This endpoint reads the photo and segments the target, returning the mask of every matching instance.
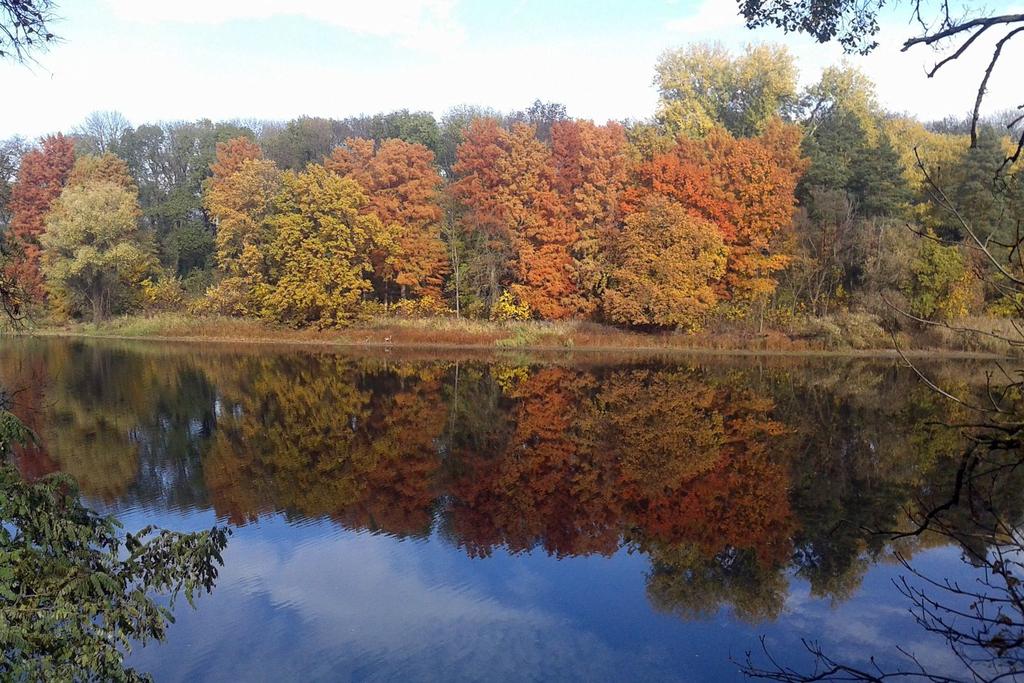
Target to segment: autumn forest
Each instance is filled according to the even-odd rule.
[[[980,233],[996,244],[1012,244],[1024,189],[1016,176],[991,177],[1010,144],[998,115],[982,125],[978,146],[969,147],[969,121],[922,122],[884,109],[866,76],[847,64],[826,69],[816,83],[801,89],[794,59],[783,47],[755,46],[740,55],[703,43],[663,53],[654,76],[661,103],[649,120],[600,123],[570,118],[562,105],[537,101],[525,111],[504,113],[476,107],[458,107],[442,116],[406,111],[344,119],[301,118],[284,123],[195,121],[132,126],[115,112],[97,112],[75,130],[29,142],[18,138],[3,142],[0,173],[0,218],[5,276],[21,288],[19,309],[56,322],[162,310],[254,318],[293,327],[338,327],[373,318],[450,316],[496,320],[589,320],[646,331],[766,325],[812,336],[874,335],[888,322],[907,327],[913,316],[941,321],[981,316],[997,320],[1016,306],[998,286],[998,273],[974,274],[991,267],[968,249],[955,221],[934,202],[919,165],[961,206],[969,207]]]

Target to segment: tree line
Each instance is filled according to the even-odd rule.
[[[825,69],[817,83],[801,90],[794,58],[782,47],[756,45],[737,55],[717,45],[700,44],[665,52],[655,67],[660,106],[651,120],[599,123],[570,118],[562,105],[538,102],[523,112],[504,113],[476,107],[456,107],[438,120],[428,113],[404,111],[339,120],[303,117],[286,123],[201,121],[132,126],[118,113],[95,113],[71,133],[48,136],[33,145],[14,138],[0,145],[0,205],[5,275],[21,288],[21,304],[59,318],[104,318],[112,313],[167,309],[257,317],[294,326],[337,326],[380,315],[451,315],[497,319],[586,319],[645,329],[697,330],[715,321],[787,321],[860,312],[878,317],[895,308],[929,320],[1011,313],[1018,303],[999,284],[998,273],[971,277],[990,266],[968,248],[956,222],[931,196],[916,166],[924,159],[942,189],[968,210],[992,249],[1011,250],[1018,232],[1024,191],[1016,174],[991,174],[1012,144],[1003,120],[996,116],[980,128],[978,145],[970,147],[970,121],[949,120],[927,124],[883,109],[868,78],[847,64]]]

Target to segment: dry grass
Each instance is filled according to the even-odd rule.
[[[607,348],[666,347],[665,340],[676,335],[645,335],[591,323],[530,321],[498,323],[488,321],[448,318],[386,318],[362,322],[346,328],[319,330],[310,328],[296,329],[274,325],[260,321],[220,316],[197,316],[173,313],[161,313],[149,316],[128,316],[113,318],[99,325],[88,323],[73,323],[61,326],[38,326],[27,332],[37,334],[101,337],[291,342],[374,346],[454,346],[498,348],[541,348],[564,349],[578,346]]]
[[[951,322],[948,327],[935,326],[928,329],[928,337],[932,344],[938,347],[964,351],[1008,355],[1020,355],[1024,350],[1024,328],[1015,325],[1010,319],[972,316]]]
[[[454,318],[391,318],[368,321],[345,328],[325,330],[288,328],[253,320],[216,316],[197,316],[178,313],[164,313],[147,316],[115,317],[97,326],[90,323],[74,323],[61,326],[36,326],[21,332],[34,335],[245,343],[294,344],[333,346],[426,349],[455,348],[482,351],[638,351],[642,352],[701,351],[752,353],[821,353],[878,355],[891,353],[891,340],[872,319],[854,317],[807,320],[785,331],[769,330],[761,335],[741,327],[690,334],[668,332],[640,333],[588,322],[553,322],[531,321],[502,323]],[[1008,355],[1009,347],[993,340],[971,341],[956,333],[935,329],[913,338],[901,339],[901,345],[924,355],[940,349],[950,355]],[[973,326],[1007,332],[1011,331],[1007,321],[971,320]]]

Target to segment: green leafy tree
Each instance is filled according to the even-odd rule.
[[[335,145],[348,138],[361,138],[373,140],[377,144],[389,139],[397,139],[414,144],[420,144],[437,153],[440,137],[440,131],[437,121],[430,112],[414,112],[404,109],[396,111],[368,116],[351,117],[334,122]]]
[[[28,151],[29,147],[26,141],[19,137],[11,137],[0,142],[0,244],[2,244],[3,236],[10,223],[11,217],[11,209],[10,204],[13,187],[16,180],[18,169],[22,156]]]
[[[852,198],[857,217],[894,216],[902,211],[910,196],[899,152],[895,149],[883,123],[883,113],[877,102],[873,83],[857,69],[846,67],[829,67],[823,73],[819,81],[808,89],[803,98],[805,133],[801,150],[811,162],[798,187],[798,195],[803,205],[808,205],[815,191],[844,191]]]
[[[104,319],[110,312],[125,288],[136,288],[154,264],[147,236],[138,227],[140,213],[136,194],[131,190],[107,181],[93,181],[67,187],[55,203],[47,219],[45,232],[39,239],[44,248],[43,271],[49,288],[70,300],[75,308],[90,308],[94,323]]]
[[[1006,154],[1006,138],[1002,131],[989,127],[980,128],[976,148],[964,148],[956,161],[930,171],[935,182],[957,207],[962,216],[968,217],[972,230],[984,241],[992,241],[998,245],[1011,245],[1017,243],[1020,218],[1024,210],[1024,183],[1019,170],[996,176],[993,169],[998,168]],[[943,208],[925,191],[925,220],[940,236],[957,241],[967,238],[956,218]]]
[[[194,122],[175,122],[156,125],[144,125],[124,132],[110,150],[125,160],[139,187],[139,201],[143,215],[143,225],[154,234],[159,259],[165,267],[184,278],[201,278],[213,265],[215,226],[202,206],[203,182],[211,173],[210,167],[215,158],[217,143],[241,136],[252,137],[252,132],[238,125],[201,120]]]
[[[812,133],[815,125],[839,110],[852,114],[859,124],[869,144],[873,144],[879,129],[880,118],[884,113],[878,102],[874,83],[858,68],[845,63],[824,68],[818,82],[806,88],[801,98],[802,117]]]
[[[283,127],[279,125],[266,127],[260,138],[260,142],[268,158],[276,163],[283,170],[302,171],[308,164],[319,162],[326,156],[340,143],[341,139],[334,129],[334,125],[330,119],[314,117],[300,117],[286,123]]]
[[[179,533],[148,526],[136,533],[124,533],[115,517],[99,515],[81,504],[75,480],[65,475],[50,475],[35,483],[26,482],[6,458],[12,445],[32,440],[33,436],[14,415],[0,408],[0,512],[0,678],[11,680],[145,681],[149,677],[126,666],[124,660],[134,645],[164,639],[176,600],[183,595],[191,605],[198,594],[213,590],[230,531],[216,527],[197,533]],[[156,602],[157,595],[167,597],[165,604]]]
[[[971,292],[972,276],[959,247],[943,245],[930,231],[921,241],[917,255],[910,263],[910,277],[903,287],[910,301],[912,312],[921,318],[947,320],[966,314]]]
[[[865,217],[898,216],[911,197],[900,165],[900,157],[887,134],[881,131],[874,147],[861,147],[856,151],[851,168],[851,175],[848,186],[850,192],[857,200],[860,215]]]

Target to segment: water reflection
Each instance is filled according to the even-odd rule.
[[[147,510],[188,516],[205,510],[244,528],[284,518],[295,536],[312,519],[348,534],[302,547],[289,564],[264,543],[235,542],[252,555],[224,574],[275,565],[272,603],[289,608],[311,596],[337,594],[324,604],[303,604],[305,612],[355,628],[351,615],[362,614],[361,628],[399,629],[386,637],[429,642],[398,625],[466,609],[451,619],[503,641],[495,624],[555,630],[527,603],[516,609],[490,595],[407,573],[379,583],[394,567],[355,571],[354,564],[375,562],[372,553],[404,552],[365,532],[425,543],[430,549],[442,541],[466,558],[609,558],[641,565],[648,606],[682,620],[712,619],[725,606],[736,620],[763,624],[795,609],[793,581],[807,582],[807,599],[848,600],[859,588],[866,571],[893,551],[873,530],[897,527],[907,506],[949,483],[960,448],[955,433],[927,423],[958,421],[957,405],[943,401],[891,362],[735,360],[573,364],[566,361],[396,360],[323,353],[229,353],[159,347],[18,341],[0,350],[2,381],[19,392],[15,408],[42,437],[42,446],[17,454],[22,471],[34,476],[59,468],[75,475],[84,494],[144,518]],[[346,576],[367,578],[307,592],[315,567],[353,565]],[[936,368],[946,385],[966,390],[977,369],[958,365]],[[927,535],[902,541],[904,554],[935,543]],[[395,600],[360,612],[357,599]],[[380,615],[381,624],[365,624],[367,613]]]

